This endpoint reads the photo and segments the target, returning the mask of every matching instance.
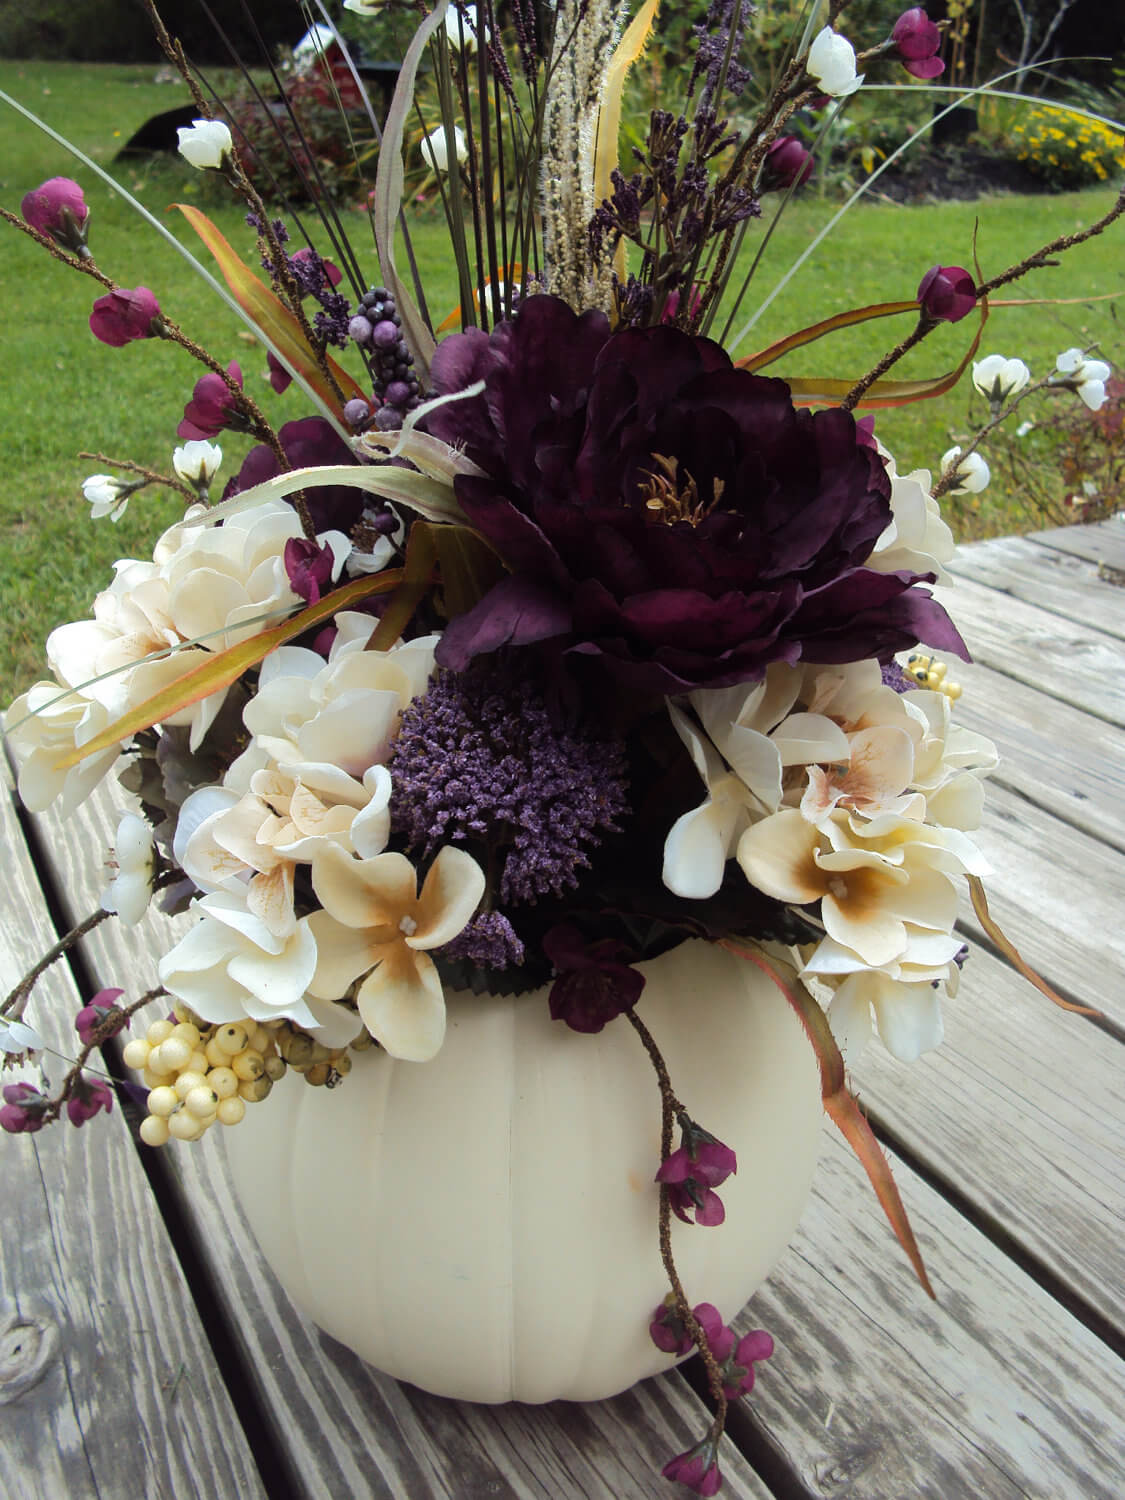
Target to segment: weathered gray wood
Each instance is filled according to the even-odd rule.
[[[77,1130],[64,1120],[34,1135],[3,1137],[3,1228],[0,1232],[0,1494],[15,1500],[76,1500],[89,1495],[111,1500],[208,1494],[253,1499],[264,1494],[247,1443],[201,1326],[184,1312],[189,1299],[180,1266],[118,1110]],[[5,914],[0,929],[0,986],[5,994],[55,938],[5,782],[0,782],[0,839],[5,852]],[[73,1057],[73,1019],[82,1003],[65,964],[59,964],[42,979],[27,1015],[51,1044]],[[59,1082],[67,1065],[50,1055],[44,1060],[52,1083]]]
[[[993,873],[984,879],[991,913],[1028,962],[1079,1002],[1099,1009],[1125,1026],[1125,926],[1122,922],[1125,860],[1121,853],[1058,821],[998,785],[987,790],[982,826],[970,836],[991,863]],[[962,913],[963,929],[980,938],[981,930],[966,898]]]
[[[979,1218],[996,1225],[1125,1337],[1125,1174],[1122,1161],[1125,1126],[1122,1080],[1125,1073],[1125,1046],[1077,1016],[1060,1011],[1004,964],[975,948],[965,966],[959,995],[943,1004],[946,1036],[943,1045],[911,1066],[898,1063],[876,1042],[850,1067],[851,1081],[871,1119],[888,1129],[908,1154],[962,1194]]]
[[[975,659],[1006,676],[1041,689],[1057,699],[1117,725],[1125,725],[1125,649],[1120,641],[1097,630],[1092,623],[1081,626],[1021,601],[1003,595],[963,577],[954,586],[936,589],[935,593],[950,612]],[[958,666],[951,662],[950,675],[956,677]],[[1002,703],[995,704],[995,712],[1002,713]]]
[[[949,568],[958,578],[968,578],[991,589],[1083,625],[1092,624],[1106,634],[1125,640],[1125,590],[1099,577],[1097,566],[1085,558],[1051,548],[1033,545],[1033,539],[1002,537],[960,548]]]
[[[760,1375],[747,1412],[760,1441],[785,1454],[798,1470],[793,1492],[818,1500],[900,1500],[914,1496],[946,1500],[1118,1500],[1125,1491],[1125,1365],[901,1162],[891,1162],[938,1297],[936,1305],[926,1298],[885,1223],[857,1162],[834,1132],[827,1138],[813,1198],[792,1248],[736,1326],[768,1328],[779,1347]]]
[[[229,1323],[229,1335],[248,1382],[272,1416],[271,1441],[292,1471],[301,1495],[410,1500],[506,1497],[510,1500],[558,1500],[559,1495],[645,1500],[668,1489],[658,1470],[667,1459],[700,1439],[709,1421],[705,1409],[681,1374],[672,1373],[611,1401],[589,1405],[558,1403],[545,1407],[484,1407],[441,1400],[382,1376],[318,1330],[293,1308],[263,1261],[234,1200],[215,1132],[196,1145],[165,1150],[184,1203],[197,1228],[202,1258]],[[91,854],[109,842],[114,824],[111,795],[102,790],[64,826],[50,814],[40,819],[52,848],[60,881],[76,911],[88,906],[99,882]],[[106,922],[86,940],[86,951],[104,980],[142,989],[152,982],[157,956],[171,944],[173,927],[163,918],[151,917],[137,930]],[[768,1500],[769,1491],[729,1441],[722,1457],[726,1493],[740,1500]],[[180,1319],[192,1320],[189,1297],[175,1304]]]
[[[989,784],[1006,786],[1058,819],[1125,851],[1125,740],[1120,727],[1094,717],[980,663],[956,664],[953,670],[965,690],[953,709],[956,721],[992,738],[1002,759]]]
[[[1065,527],[1035,533],[1028,539],[1037,545],[1064,552],[1097,563],[1105,563],[1109,568],[1125,572],[1125,525],[1119,517],[1086,526]]]

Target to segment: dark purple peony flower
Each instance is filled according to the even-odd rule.
[[[811,154],[795,136],[780,136],[769,147],[763,166],[760,187],[762,192],[784,190],[794,185],[800,186],[809,180],[814,170],[814,163]]]
[[[932,575],[876,572],[863,566],[891,518],[889,481],[877,453],[859,443],[850,412],[797,410],[785,383],[736,369],[718,345],[664,326],[614,333],[600,313],[575,314],[558,299],[539,295],[490,335],[473,329],[439,344],[431,370],[436,393],[453,392],[483,378],[484,394],[440,407],[425,419],[428,431],[463,448],[485,475],[456,477],[456,494],[471,523],[513,571],[445,629],[438,662],[461,671],[477,654],[548,640],[575,658],[600,666],[623,688],[651,697],[758,680],[772,660],[836,663],[889,653],[921,641],[964,656],[965,648],[946,613],[918,583]]]
[[[963,267],[936,265],[927,272],[918,287],[917,298],[924,313],[935,321],[956,322],[968,315],[976,305],[977,295],[974,280]]]
[[[73,1125],[81,1126],[104,1110],[107,1114],[112,1111],[113,1101],[113,1092],[105,1082],[90,1078],[82,1073],[75,1081],[71,1095],[67,1100],[66,1109],[68,1118]]]
[[[573,1030],[585,1034],[599,1033],[608,1022],[632,1008],[639,998],[645,983],[645,977],[623,960],[624,945],[612,939],[603,939],[590,943],[572,923],[564,923],[552,928],[543,938],[543,950],[558,974],[551,987],[549,1006],[551,1019],[565,1021]]]
[[[907,71],[918,78],[929,79],[941,75],[946,64],[936,56],[941,44],[941,34],[936,24],[931,21],[923,7],[914,7],[903,13],[894,26],[891,36]]]
[[[355,455],[327,421],[320,417],[307,417],[284,424],[277,433],[283,450],[294,469],[357,463]],[[336,529],[349,533],[359,520],[372,498],[360,490],[338,485],[309,488],[306,492],[310,513],[317,531]],[[227,499],[276,476],[281,471],[277,457],[269,446],[262,444],[251,449],[237,474],[225,488],[223,498]]]
[[[672,1210],[681,1221],[689,1224],[692,1213],[698,1225],[710,1227],[721,1224],[725,1217],[725,1208],[714,1189],[737,1170],[736,1153],[700,1127],[684,1113],[678,1119],[682,1131],[681,1146],[662,1162],[654,1180],[668,1186]]]
[[[237,409],[232,392],[219,374],[210,371],[196,382],[191,399],[186,405],[183,418],[177,428],[177,436],[183,439],[209,439],[231,425],[237,414]],[[244,385],[241,369],[237,361],[231,361],[226,370],[240,388]]]
[[[80,185],[70,178],[56,177],[46,181],[23,197],[21,204],[21,213],[26,223],[43,234],[47,234],[64,249],[80,255],[85,251],[89,211]]]
[[[4,1104],[0,1109],[0,1129],[10,1133],[35,1133],[45,1125],[44,1113],[50,1102],[33,1085],[21,1082],[4,1086],[3,1091]]]
[[[132,290],[117,288],[94,302],[89,321],[91,330],[100,341],[113,347],[122,347],[130,342],[155,336],[154,323],[161,315],[157,298],[148,288],[142,286]]]
[[[78,1012],[75,1022],[75,1028],[84,1046],[90,1045],[101,1027],[112,1018],[115,1023],[112,1029],[105,1032],[105,1038],[117,1034],[127,1022],[127,1018],[117,1003],[124,991],[119,989],[102,989]]]
[[[709,1497],[717,1494],[722,1484],[721,1476],[718,1464],[716,1439],[710,1436],[694,1448],[673,1458],[661,1470],[663,1477],[681,1482],[701,1496]]]

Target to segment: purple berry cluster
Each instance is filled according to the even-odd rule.
[[[374,394],[379,405],[374,422],[383,431],[400,426],[404,413],[420,403],[421,383],[412,369],[414,361],[402,333],[401,319],[390,292],[384,287],[375,287],[365,293],[348,325],[348,334],[370,358]]]

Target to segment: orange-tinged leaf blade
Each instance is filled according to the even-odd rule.
[[[876,380],[857,404],[857,409],[877,409],[899,406],[942,395],[956,385],[978,350],[989,313],[988,298],[980,302],[980,324],[970,346],[957,366],[943,375],[921,380]],[[856,381],[847,379],[808,379],[784,377],[790,388],[795,404],[800,406],[835,405],[852,389]]]
[[[735,361],[736,367],[756,371],[766,367],[792,350],[803,346],[839,329],[874,319],[918,311],[919,303],[915,300],[874,304],[840,313],[797,331],[756,353]]]
[[[779,989],[800,1020],[816,1055],[820,1069],[822,1094],[825,1110],[841,1131],[863,1166],[895,1234],[908,1257],[924,1289],[931,1298],[935,1297],[918,1245],[888,1163],[877,1140],[854,1097],[847,1088],[843,1059],[822,1008],[803,987],[789,988],[763,956],[729,938],[720,944],[729,951],[755,964]]]
[[[212,221],[192,205],[176,204],[213,256],[238,304],[331,409],[340,416],[343,404],[318,364],[301,333],[297,320],[278,298],[241,259]],[[344,369],[328,357],[327,363],[346,401],[364,395],[359,386]]]
[[[436,331],[438,336],[460,327],[462,319],[462,308],[460,304],[441,322]],[[517,287],[523,282],[523,265],[519,262],[513,262],[506,273],[501,276],[501,285],[511,284]],[[474,288],[473,295],[474,306],[479,310],[480,302],[479,288]],[[493,278],[489,276],[484,279],[486,288],[491,287]]]
[[[100,734],[58,760],[57,769],[66,769],[138,732],[148,728],[206,696],[228,686],[275,649],[342,610],[374,594],[386,592],[402,580],[402,571],[394,568],[374,577],[364,576],[327,595],[278,626],[215,655],[124,714]]]
[[[983,885],[980,878],[969,874],[968,879],[973,908],[983,929],[1018,972],[1051,1001],[1062,1009],[1087,1016],[1103,1018],[1103,1013],[1095,1008],[1082,1006],[1062,999],[1022,957],[1014,945],[991,915]]]

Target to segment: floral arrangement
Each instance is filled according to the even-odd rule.
[[[661,1246],[673,1291],[652,1316],[652,1340],[671,1355],[701,1350],[717,1408],[713,1427],[663,1471],[704,1496],[719,1489],[717,1446],[728,1402],[748,1390],[773,1341],[760,1331],[738,1341],[711,1304],[690,1305],[671,1258],[668,1220],[716,1227],[736,1154],[704,1129],[707,1099],[682,1102],[637,1008],[646,981],[637,966],[692,938],[722,944],[765,969],[805,1024],[827,1081],[875,1034],[903,1062],[942,1042],[942,998],[955,994],[966,949],[953,929],[962,878],[988,921],[973,840],[994,747],[956,722],[947,658],[967,651],[933,589],[954,549],[938,497],[980,485],[978,441],[945,455],[941,476],[900,470],[856,409],[903,395],[887,371],[935,328],[985,309],[990,294],[1119,217],[1124,198],[1101,220],[987,279],[957,266],[922,267],[916,296],[830,321],[909,314],[913,331],[862,377],[790,383],[761,373],[781,353],[830,331],[820,324],[750,358],[732,359],[718,321],[743,241],[770,200],[783,207],[814,163],[785,125],[799,108],[834,112],[884,58],[933,78],[941,33],[917,7],[859,55],[837,25],[843,4],[796,36],[770,95],[751,123],[735,124],[747,6],[723,0],[701,10],[685,111],[656,111],[630,174],[615,153],[622,83],[652,24],[656,1],[563,0],[544,34],[541,9],[438,3],[415,33],[385,129],[372,210],[381,282],[371,286],[329,215],[337,264],[270,216],[175,42],[155,23],[201,110],[180,148],[193,165],[222,174],[245,202],[264,281],[195,209],[185,209],[262,338],[276,389],[296,381],[313,410],[274,431],[248,391],[241,368],[192,342],[148,287],[122,288],[93,259],[83,190],[68,178],[45,182],[4,218],[102,289],[89,315],[93,336],[117,348],[148,337],[174,341],[205,368],[185,404],[169,476],[123,461],[83,485],[94,516],[116,517],[146,485],[172,487],[188,504],[145,559],[122,559],[87,619],[58,627],[46,642],[50,674],[10,706],[5,725],[27,807],[73,809],[113,772],[135,801],[121,821],[104,905],[58,949],[109,916],[135,924],[153,899],[194,921],[159,963],[160,989],[133,1003],[104,990],[76,1018],[81,1051],[58,1092],[8,1083],[0,1126],[34,1132],[64,1112],[79,1125],[114,1102],[90,1056],[154,998],[164,1012],[122,1054],[144,1084],[143,1140],[153,1147],[238,1123],[290,1069],[315,1086],[346,1086],[354,1051],[374,1047],[422,1066],[442,1048],[448,991],[523,993],[577,1033],[632,1025],[659,1075],[664,1147],[658,1162]],[[444,104],[432,133],[463,300],[448,336],[436,339],[421,286],[395,264],[402,139],[417,68],[428,51]],[[921,1262],[878,1147],[842,1084],[832,1099],[924,1281]],[[973,366],[994,427],[1032,387],[1026,365],[995,355]],[[51,954],[3,1003],[5,1062],[27,1060],[41,1042],[25,1008]],[[1073,349],[1045,381],[1100,406],[1109,366]],[[223,429],[251,432],[257,445],[219,491]]]

